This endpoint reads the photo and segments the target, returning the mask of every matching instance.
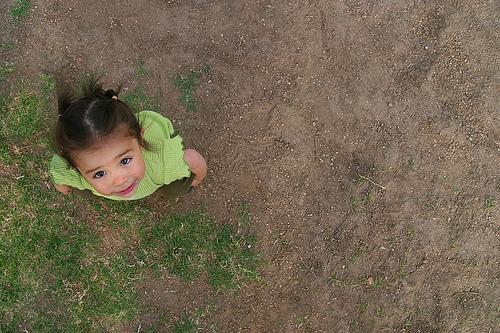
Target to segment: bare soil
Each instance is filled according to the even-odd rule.
[[[101,72],[109,85],[126,80],[129,88],[145,83],[147,94],[160,96],[161,113],[172,119],[188,145],[205,154],[211,170],[205,182],[193,195],[159,209],[169,212],[191,210],[203,205],[222,223],[238,224],[237,212],[240,202],[248,201],[262,262],[260,279],[235,292],[215,292],[201,280],[187,285],[167,276],[140,283],[141,302],[150,307],[148,314],[122,326],[123,333],[152,327],[161,332],[168,331],[161,322],[165,316],[173,321],[196,309],[206,309],[206,322],[222,332],[500,332],[499,311],[500,138],[499,85],[500,7],[498,1],[412,1],[390,0],[218,1],[198,0],[78,1],[36,0],[24,25],[8,34],[21,45],[12,58],[21,77],[34,78],[43,72],[65,71],[76,77],[90,70]],[[198,110],[189,113],[179,102],[180,93],[173,83],[174,76],[208,66],[196,92]],[[133,75],[141,61],[150,73],[140,80]]]

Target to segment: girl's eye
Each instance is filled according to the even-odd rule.
[[[99,171],[95,173],[93,178],[97,178],[96,179],[103,177],[106,173],[103,171]]]
[[[125,158],[121,160],[120,163],[121,166],[129,164],[131,162],[132,158]]]

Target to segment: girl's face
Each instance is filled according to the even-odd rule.
[[[125,128],[117,130],[109,136],[101,140],[95,145],[87,150],[76,152],[73,158],[77,168],[83,176],[94,188],[98,192],[106,196],[113,196],[126,198],[132,196],[136,191],[145,174],[145,165],[141,147],[137,139],[129,134]]]

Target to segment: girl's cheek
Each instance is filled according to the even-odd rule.
[[[94,187],[98,192],[104,195],[110,195],[112,194],[112,190],[108,187],[100,186],[96,186],[98,187]]]
[[[144,161],[143,160],[137,171],[138,177],[138,178],[142,179],[144,178],[146,169]]]
[[[93,186],[96,191],[104,195],[110,195],[111,193],[109,186],[106,186],[105,182],[93,180],[88,182]]]

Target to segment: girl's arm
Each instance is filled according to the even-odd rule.
[[[56,190],[66,195],[74,188],[80,189],[84,189],[81,176],[77,170],[70,166],[66,160],[58,155],[53,155],[49,163],[49,173],[52,179],[52,181]]]
[[[196,150],[192,149],[185,149],[184,152],[184,160],[188,165],[191,171],[195,176],[193,180],[191,186],[195,187],[201,183],[207,173],[207,164],[204,158]]]
[[[66,195],[71,191],[71,187],[67,185],[60,185],[56,184],[54,185],[56,189],[56,190]]]

